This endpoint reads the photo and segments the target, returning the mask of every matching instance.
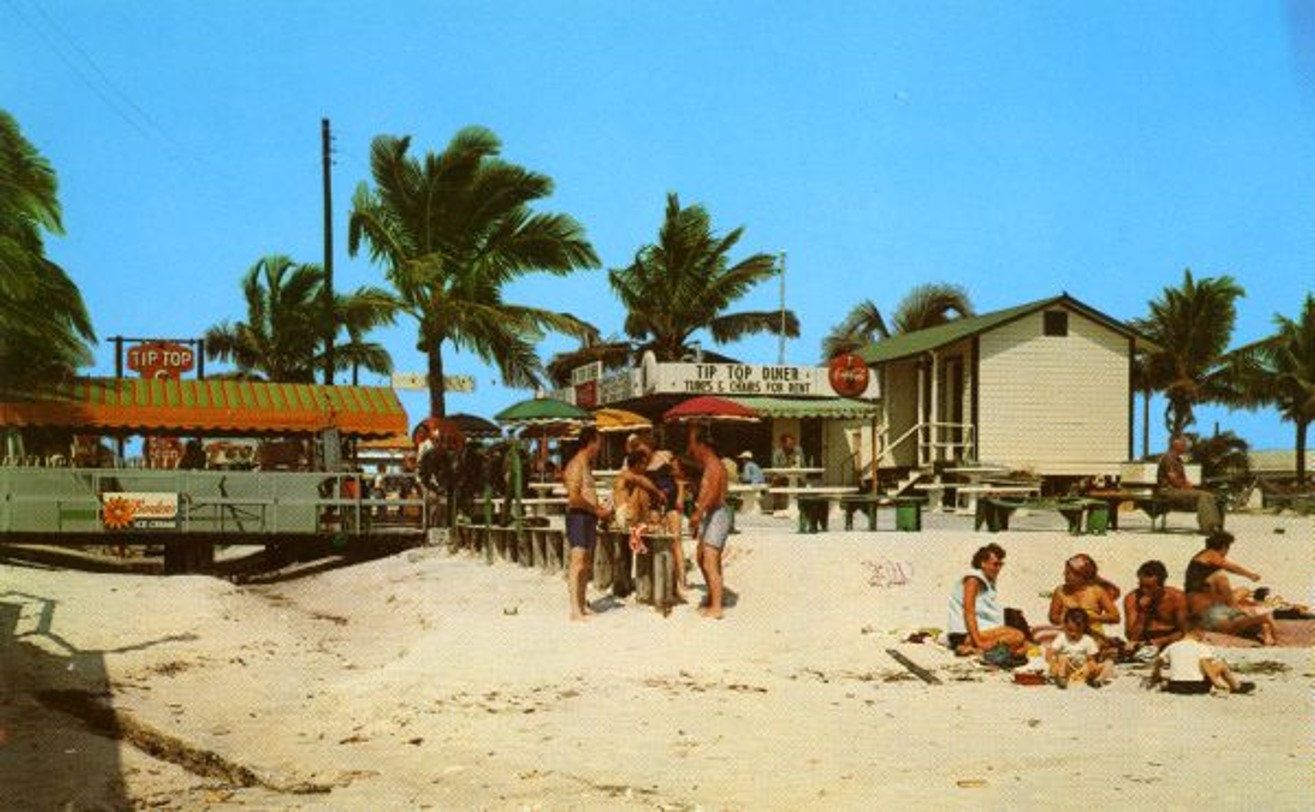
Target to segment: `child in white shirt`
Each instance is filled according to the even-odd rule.
[[[1063,620],[1063,633],[1055,637],[1047,647],[1045,654],[1051,677],[1060,689],[1066,688],[1075,682],[1084,681],[1093,688],[1098,688],[1110,681],[1113,675],[1113,663],[1099,659],[1100,647],[1088,633],[1088,619],[1086,611],[1080,608],[1070,608],[1065,614]]]
[[[1151,681],[1153,685],[1162,681],[1162,672],[1167,668],[1168,678],[1163,690],[1177,694],[1209,694],[1213,686],[1224,689],[1232,693],[1246,694],[1254,690],[1255,683],[1238,681],[1225,662],[1216,658],[1212,648],[1202,641],[1202,632],[1197,617],[1191,617],[1185,637],[1166,647],[1156,660],[1152,672]]]

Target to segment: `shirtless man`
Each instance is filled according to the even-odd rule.
[[[695,506],[690,518],[691,532],[699,539],[696,556],[708,590],[707,605],[699,610],[705,617],[719,619],[723,616],[723,582],[722,559],[730,529],[730,514],[726,504],[728,484],[727,474],[713,445],[696,431],[691,430],[687,450],[703,470]]]
[[[596,542],[598,521],[609,521],[613,514],[612,507],[602,507],[598,501],[592,470],[593,462],[601,447],[601,437],[593,427],[586,426],[580,430],[579,449],[564,469],[563,478],[567,490],[568,510],[566,520],[566,533],[570,549],[570,559],[568,571],[568,597],[570,605],[570,617],[572,621],[585,620],[590,613],[586,604],[587,573],[593,570],[593,552]]]
[[[1138,587],[1124,598],[1125,631],[1127,639],[1132,646],[1150,645],[1160,649],[1184,637],[1187,626],[1187,602],[1185,593],[1181,590],[1166,586],[1167,570],[1164,564],[1157,560],[1146,561],[1137,571]]]

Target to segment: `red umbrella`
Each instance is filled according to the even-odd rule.
[[[449,418],[431,416],[421,421],[413,430],[411,434],[413,442],[418,446],[432,435],[436,428],[438,432],[437,444],[441,448],[454,451],[459,449],[465,444],[465,436],[458,424]]]
[[[759,422],[759,416],[753,409],[729,400],[712,396],[699,396],[683,402],[668,410],[664,415],[664,421],[671,422]]]

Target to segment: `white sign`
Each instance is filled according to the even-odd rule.
[[[428,389],[427,374],[415,372],[394,372],[391,377],[392,388],[399,390],[414,390],[423,391]],[[453,376],[444,376],[444,388],[447,393],[471,393],[475,391],[475,377],[470,375],[455,375]]]
[[[796,396],[833,397],[839,396],[831,386],[827,366],[760,365],[713,363],[660,363],[645,382],[646,394],[655,393],[731,395]],[[871,376],[867,388],[862,395],[862,399],[875,399],[880,395],[875,376]]]
[[[602,377],[603,367],[601,360],[575,368],[571,372],[571,385],[576,386],[587,382],[599,380]]]
[[[162,492],[105,492],[101,494],[102,508],[102,523],[108,529],[125,529],[130,527],[137,529],[176,529],[178,525],[178,494]]]

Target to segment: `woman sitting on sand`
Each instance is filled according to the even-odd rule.
[[[1115,602],[1121,593],[1117,586],[1099,576],[1096,563],[1088,554],[1080,553],[1067,560],[1064,569],[1064,583],[1053,590],[1049,612],[1049,621],[1056,626],[1062,624],[1068,610],[1076,608],[1084,611],[1088,619],[1088,633],[1103,647],[1107,645],[1108,639],[1103,624],[1117,624],[1120,620],[1120,614]]]
[[[997,544],[992,543],[977,550],[971,561],[972,568],[955,584],[949,601],[948,638],[950,646],[961,656],[987,650],[1002,642],[1014,655],[1024,655],[1029,643],[1021,630],[1005,625],[1005,609],[997,598],[996,581],[1004,564],[1005,550]]]
[[[1229,572],[1257,581],[1260,575],[1229,559],[1228,553],[1234,540],[1233,534],[1218,529],[1207,537],[1205,548],[1190,559],[1185,575],[1184,584],[1189,615],[1198,618],[1204,630],[1239,636],[1258,637],[1264,645],[1275,645],[1275,628],[1269,613],[1249,614],[1238,606],[1241,590],[1235,592],[1228,579]]]

